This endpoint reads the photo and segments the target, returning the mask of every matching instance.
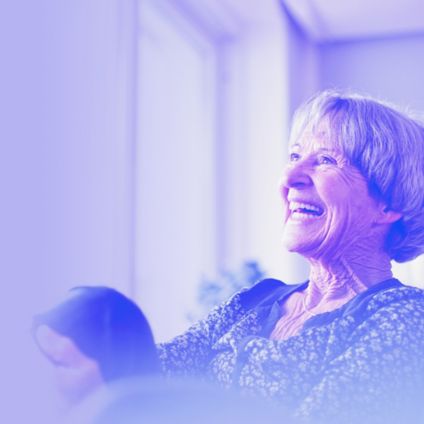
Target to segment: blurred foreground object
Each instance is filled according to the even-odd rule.
[[[243,398],[238,393],[231,391],[224,391],[220,388],[193,380],[175,380],[166,382],[161,379],[147,378],[122,380],[104,389],[85,401],[69,418],[66,424],[139,424],[143,423],[156,424],[185,424],[189,423],[216,424],[234,424],[238,423],[255,424],[262,422],[269,424],[292,424],[296,422],[280,407],[254,398]]]
[[[70,405],[77,403],[86,396],[103,385],[123,378],[155,374],[159,372],[159,365],[153,337],[149,324],[138,306],[132,301],[114,289],[106,287],[93,287],[85,286],[72,289],[65,300],[46,312],[35,316],[33,324],[33,336],[40,350],[54,367],[57,387]]]

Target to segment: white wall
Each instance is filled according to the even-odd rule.
[[[294,271],[292,265],[281,244],[281,209],[278,185],[284,161],[288,131],[288,101],[287,41],[284,23],[277,7],[270,14],[268,23],[255,25],[232,42],[226,49],[227,65],[227,75],[228,115],[226,121],[227,139],[226,158],[228,179],[222,187],[226,196],[225,212],[226,252],[224,265],[231,270],[238,268],[243,260],[250,259],[257,260],[267,273],[277,278],[292,279]],[[275,3],[267,2],[269,7]]]
[[[19,132],[9,134],[9,147],[14,156],[11,195],[18,198],[15,234],[21,239],[15,258],[23,271],[18,284],[28,296],[43,303],[73,285],[83,283],[105,283],[128,292],[130,276],[130,239],[131,174],[130,170],[132,141],[129,137],[126,110],[128,98],[125,93],[126,68],[123,44],[131,21],[122,5],[131,3],[114,0],[64,1],[59,2],[43,0],[34,10],[29,6],[21,11],[29,19],[20,27],[25,40],[25,50],[15,52],[22,56],[23,77],[12,82],[17,86],[28,83],[28,91],[18,92],[21,106],[16,115]]]
[[[21,406],[9,402],[14,414],[12,421],[21,422],[18,414],[30,411],[30,404],[24,393],[30,381],[37,382],[33,374],[35,370],[24,356],[28,351],[19,336],[29,329],[31,313],[47,306],[72,285],[84,283],[104,283],[128,292],[130,286],[131,266],[130,244],[131,240],[130,215],[131,198],[130,146],[124,109],[126,105],[126,86],[121,82],[126,71],[124,41],[131,26],[131,0],[41,0],[36,2],[21,1],[0,3],[0,41],[2,49],[0,115],[2,119],[0,139],[2,148],[0,172],[2,203],[0,214],[1,235],[0,268],[2,291],[0,302],[2,345],[2,384],[9,386],[1,393],[19,393],[23,398]],[[35,399],[36,389],[30,396]]]
[[[419,111],[424,111],[424,89],[422,91],[424,62],[424,35],[417,35],[383,39],[351,41],[326,44],[320,47],[321,88],[334,87],[349,88],[391,101],[402,106],[406,106]]]
[[[198,292],[202,274],[214,279],[219,270],[236,271],[245,260],[256,259],[271,276],[292,277],[293,269],[280,243],[281,217],[278,183],[284,158],[287,135],[287,103],[286,34],[278,3],[272,0],[258,3],[237,0],[200,2],[195,1],[159,2],[145,0],[140,2],[138,146],[137,165],[137,299],[151,320],[157,339],[162,340],[182,332],[189,324],[188,313],[196,312]]]
[[[143,0],[140,4],[139,14],[137,107],[136,220],[136,298],[150,320],[157,340],[168,338],[184,330],[188,326],[187,314],[195,310],[197,299],[197,290],[202,274],[209,274],[217,268],[216,252],[218,229],[216,221],[216,177],[217,167],[216,144],[216,98],[217,84],[216,50],[212,40],[187,17],[181,15],[181,9],[153,1]]]
[[[288,47],[289,94],[290,118],[297,107],[320,89],[321,78],[320,59],[320,51],[318,47],[303,31],[297,22],[288,13],[285,18],[287,23]]]

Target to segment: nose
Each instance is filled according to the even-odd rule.
[[[312,183],[307,167],[306,163],[299,161],[289,163],[285,168],[281,180],[281,189],[288,189],[293,188],[300,189],[310,186]]]

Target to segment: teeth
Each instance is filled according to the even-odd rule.
[[[314,205],[309,204],[305,203],[295,202],[290,202],[289,209],[293,212],[297,211],[299,209],[304,209],[314,211],[320,214],[322,213],[322,209]],[[297,213],[303,213],[298,211]]]
[[[296,211],[292,212],[290,219],[303,220],[310,220],[319,219],[322,217],[319,215],[314,215],[310,213],[305,213]]]

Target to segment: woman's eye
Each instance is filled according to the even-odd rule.
[[[335,159],[329,156],[325,156],[323,155],[318,158],[319,163],[322,164],[335,164],[337,163]]]
[[[299,160],[300,159],[300,155],[297,153],[290,153],[289,157],[290,161],[290,162],[294,162]]]

